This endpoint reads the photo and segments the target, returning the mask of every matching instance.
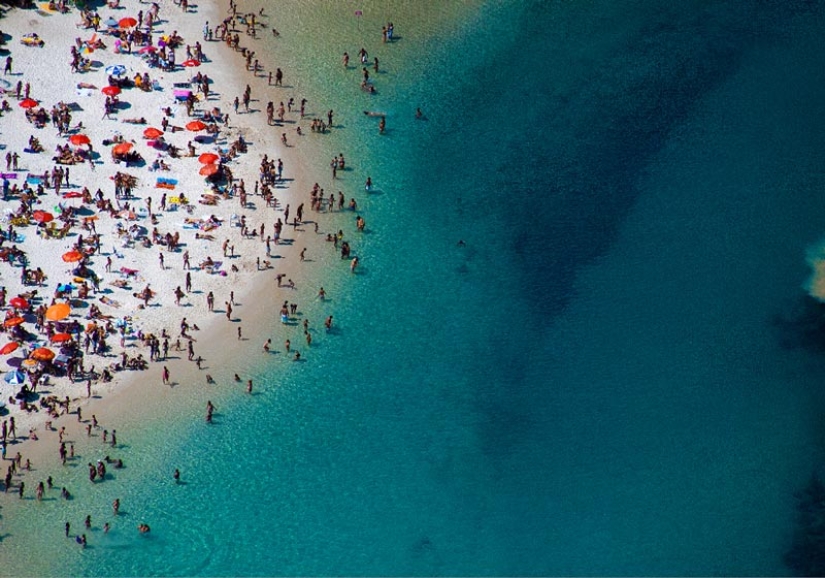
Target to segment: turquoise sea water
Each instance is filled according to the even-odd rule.
[[[324,284],[332,300],[307,306],[312,320],[334,312],[339,330],[319,337],[305,364],[247,362],[259,396],[222,402],[216,425],[203,424],[200,400],[129,430],[128,470],[61,509],[47,503],[33,514],[31,528],[4,540],[3,549],[18,562],[35,549],[48,554],[45,573],[97,575],[671,575],[783,574],[796,522],[794,497],[822,462],[822,354],[796,346],[787,326],[775,322],[799,312],[808,270],[805,250],[824,234],[825,72],[821,49],[825,7],[817,2],[578,3],[529,1],[492,3],[446,11],[401,2],[351,3],[297,2],[272,14],[283,37],[266,48],[317,114],[334,107],[338,126],[319,146],[325,158],[344,151],[352,167],[340,180],[346,196],[357,198],[369,230],[353,244],[363,268],[354,280],[344,264],[329,258]],[[121,497],[126,523],[104,536],[97,525],[86,552],[65,544],[63,518],[105,520],[113,497]],[[363,45],[382,62],[375,97],[358,91],[358,69],[343,72],[339,55]],[[388,133],[381,136],[365,109],[387,112]],[[380,25],[393,20],[398,41],[380,45]],[[135,537],[131,522],[151,521],[152,535]],[[348,214],[332,222],[352,236],[355,222]],[[179,466],[187,484],[172,485],[168,473]],[[376,193],[362,191],[367,175],[376,182]],[[420,105],[427,120],[413,118]]]

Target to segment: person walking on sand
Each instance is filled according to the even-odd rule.
[[[170,381],[170,372],[167,366],[164,366],[162,372],[162,376],[163,384],[165,385],[169,385]]]
[[[12,72],[12,64],[13,60],[11,55],[10,55],[6,58],[4,70],[4,75],[13,73]]]

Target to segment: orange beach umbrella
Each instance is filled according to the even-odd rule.
[[[214,153],[203,153],[198,157],[198,161],[202,164],[211,164],[215,163],[219,160],[219,156]]]
[[[41,347],[34,350],[29,357],[32,359],[39,361],[51,361],[56,355],[53,351],[45,347]]]
[[[83,134],[74,134],[69,137],[69,141],[73,144],[77,146],[86,145],[90,144],[90,139],[87,135]]]
[[[4,321],[4,326],[8,328],[9,327],[13,327],[17,326],[21,324],[25,321],[23,317],[16,316],[9,318]]]
[[[69,263],[73,262],[77,262],[83,259],[83,255],[81,252],[73,250],[63,254],[62,257],[63,261]]]
[[[164,134],[160,129],[153,127],[147,127],[143,132],[143,136],[148,139],[154,139]]]
[[[62,343],[71,340],[72,338],[71,334],[63,332],[59,333],[56,333],[51,336],[50,341],[53,343]]]
[[[137,20],[132,17],[126,17],[119,20],[118,25],[121,28],[131,28],[137,26]]]
[[[206,124],[199,120],[195,120],[190,122],[186,124],[186,129],[190,131],[196,132],[204,130],[206,128]]]
[[[112,150],[113,154],[125,154],[129,152],[133,147],[132,143],[128,142],[123,142],[114,146]]]
[[[211,176],[217,173],[219,169],[217,164],[207,164],[202,166],[198,173],[203,176]]]
[[[19,347],[19,343],[15,342],[9,342],[3,346],[0,350],[0,355],[6,355],[15,351]]]
[[[47,309],[45,314],[45,318],[50,321],[59,321],[64,319],[69,316],[71,309],[69,305],[65,303],[58,303],[51,306]]]

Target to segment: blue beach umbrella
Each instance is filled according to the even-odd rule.
[[[20,385],[25,383],[25,376],[22,372],[15,370],[7,372],[4,377],[4,381],[12,385]]]
[[[125,74],[127,70],[125,66],[118,64],[114,64],[116,65],[111,65],[105,68],[104,71],[107,75],[117,76],[121,76]]]

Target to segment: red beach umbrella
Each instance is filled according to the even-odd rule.
[[[13,317],[9,318],[4,321],[4,326],[8,328],[17,326],[21,324],[25,321],[23,317],[16,316],[18,317]]]
[[[108,96],[115,96],[121,94],[121,90],[119,87],[112,85],[102,87],[101,92]]]
[[[63,254],[62,257],[63,261],[69,263],[73,262],[77,262],[83,259],[83,254],[78,251],[70,251]]]
[[[90,144],[90,139],[87,135],[83,134],[74,134],[69,137],[69,141],[73,144],[77,146],[86,145]]]
[[[9,304],[13,307],[19,309],[24,309],[28,308],[29,304],[27,300],[21,296],[17,296],[9,300]]]
[[[38,101],[35,100],[30,98],[29,98],[22,100],[19,104],[19,106],[25,109],[29,109],[38,106]]]
[[[219,160],[219,156],[214,153],[204,153],[199,156],[198,161],[202,164],[208,165],[215,163]]]
[[[16,342],[9,342],[3,346],[0,350],[0,355],[6,355],[15,351],[20,345]]]
[[[54,216],[50,213],[41,210],[37,210],[32,213],[32,219],[38,223],[46,223],[50,222],[54,220]]]
[[[112,150],[114,154],[125,154],[129,152],[133,147],[132,143],[128,142],[123,142],[114,146]]]
[[[71,340],[72,336],[68,333],[56,333],[51,336],[50,341],[53,343],[62,343]]]
[[[148,139],[155,139],[164,134],[160,129],[153,127],[148,127],[143,132],[143,136]]]
[[[193,59],[189,59],[182,62],[182,66],[187,67],[197,67],[201,65],[200,61]]]
[[[217,173],[219,169],[217,164],[207,164],[202,166],[198,173],[203,176],[211,176]]]
[[[206,124],[199,120],[195,120],[190,122],[186,124],[186,129],[190,131],[196,132],[204,130],[206,128]]]
[[[121,28],[131,28],[137,26],[137,20],[132,17],[126,17],[119,20],[118,25]]]

